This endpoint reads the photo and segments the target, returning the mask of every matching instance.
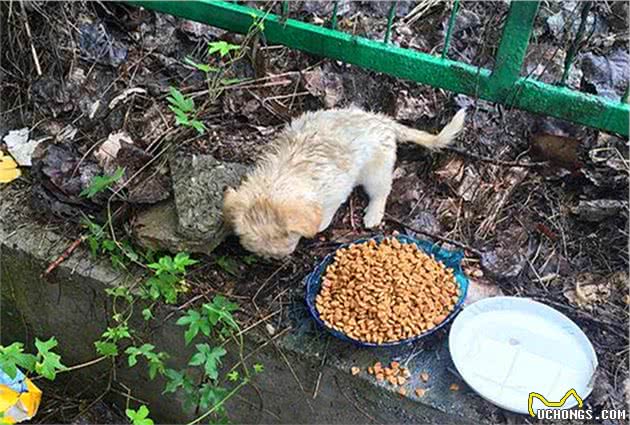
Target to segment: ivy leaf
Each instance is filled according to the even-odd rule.
[[[130,420],[133,425],[154,425],[154,421],[148,417],[149,413],[149,409],[143,404],[137,411],[130,409],[126,409],[125,413]]]
[[[35,345],[38,352],[37,357],[38,360],[35,365],[35,372],[49,380],[54,380],[58,371],[66,367],[60,362],[61,356],[50,351],[59,344],[53,336],[50,339],[46,341],[42,341],[36,338]]]
[[[184,335],[186,345],[188,345],[200,331],[206,336],[210,336],[211,330],[210,324],[207,317],[202,317],[200,313],[192,308],[186,312],[186,315],[179,318],[176,324],[182,326],[189,326]]]
[[[95,176],[90,183],[90,185],[80,193],[80,196],[90,199],[100,192],[108,188],[123,177],[125,170],[124,168],[118,167],[114,174],[110,176],[105,175],[101,176]]]
[[[238,380],[239,378],[239,372],[235,370],[236,371],[229,372],[227,375],[227,377],[229,381],[234,382]]]
[[[221,347],[211,347],[207,344],[196,344],[197,352],[194,354],[189,363],[190,366],[196,366],[203,365],[205,373],[210,379],[215,380],[218,378],[218,366],[220,363],[220,359],[226,354],[226,350]]]
[[[224,400],[228,393],[226,389],[221,387],[216,387],[206,382],[199,390],[200,395],[199,406],[202,410],[207,410],[212,407],[216,406]],[[220,413],[224,411],[224,407],[222,404],[221,407],[217,408],[216,412]]]
[[[180,252],[174,257],[173,262],[174,270],[182,273],[186,273],[186,267],[191,265],[198,264],[198,261],[189,258],[189,254],[184,252]]]
[[[257,373],[262,373],[264,370],[264,366],[261,364],[259,363],[257,363],[253,365],[254,372]]]
[[[17,373],[17,365],[28,371],[34,371],[37,360],[36,356],[27,353],[23,353],[23,343],[16,342],[6,347],[0,345],[0,368],[12,379],[16,377]]]
[[[117,342],[123,339],[128,338],[132,338],[127,325],[122,324],[112,328],[108,328],[102,335],[105,339],[110,340],[114,342]]]
[[[118,355],[118,349],[116,344],[111,342],[101,341],[96,341],[94,344],[96,348],[97,353],[100,355],[110,357],[114,357]]]

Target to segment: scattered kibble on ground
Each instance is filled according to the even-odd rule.
[[[452,391],[458,391],[459,389],[459,385],[455,383],[454,383],[450,385],[449,389]]]
[[[423,397],[425,395],[426,391],[426,389],[418,388],[414,390],[416,391],[415,392],[418,397]]]
[[[429,381],[429,374],[427,372],[423,372],[421,373],[420,374],[420,379],[425,383]]]
[[[360,373],[360,368],[358,367],[352,367],[351,370],[352,375],[356,375]]]

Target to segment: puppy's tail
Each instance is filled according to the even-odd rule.
[[[432,150],[438,150],[448,145],[454,140],[464,127],[465,115],[465,109],[460,109],[446,126],[436,135],[431,134],[424,131],[418,130],[396,123],[395,129],[397,140],[404,142],[411,142],[422,146]]]

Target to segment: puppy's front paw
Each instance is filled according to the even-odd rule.
[[[374,228],[379,226],[383,218],[383,212],[378,210],[370,210],[369,208],[364,217],[364,226],[367,228]]]

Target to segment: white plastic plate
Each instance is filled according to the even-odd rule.
[[[461,376],[469,386],[484,398],[502,408],[519,413],[528,414],[528,399],[531,392],[541,394],[548,402],[559,402],[569,390],[574,389],[583,400],[591,393],[593,377],[598,364],[596,354],[589,340],[580,328],[567,317],[549,306],[526,298],[510,297],[494,297],[481,300],[465,308],[455,319],[449,335],[449,348],[454,363]],[[570,408],[578,403],[571,395],[560,408]],[[533,410],[548,408],[537,398],[533,399]]]

